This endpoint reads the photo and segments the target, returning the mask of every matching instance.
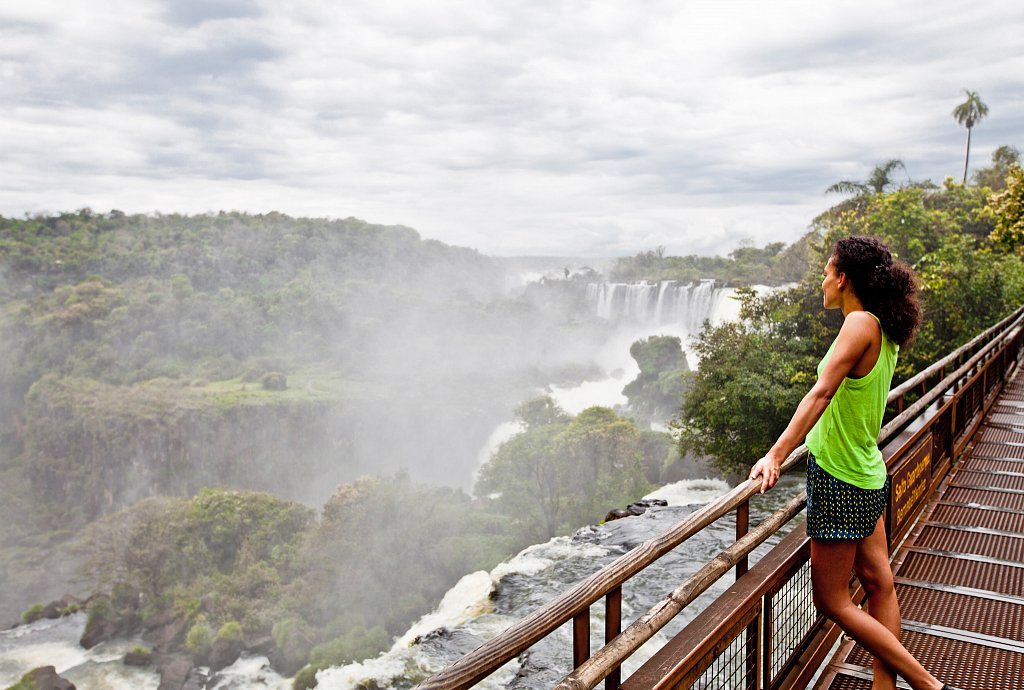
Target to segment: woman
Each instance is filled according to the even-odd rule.
[[[899,641],[900,615],[889,562],[883,515],[888,496],[888,478],[877,440],[899,348],[913,340],[921,318],[915,278],[907,265],[894,261],[883,241],[868,237],[851,237],[837,241],[824,269],[823,300],[825,309],[841,309],[845,319],[840,332],[818,367],[818,381],[800,403],[787,428],[768,453],[751,468],[750,479],[760,478],[762,493],[776,484],[783,461],[805,439],[809,450],[807,476],[807,531],[811,541],[812,588],[815,606],[875,657],[873,690],[894,690],[896,673],[917,690],[955,690],[930,675]],[[855,571],[867,594],[867,612],[852,604],[848,587],[851,570]]]

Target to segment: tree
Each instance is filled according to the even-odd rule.
[[[1020,151],[1013,146],[1003,145],[994,150],[991,157],[992,165],[975,171],[972,176],[973,181],[976,186],[989,188],[994,191],[1001,191],[1007,188],[1007,177],[1013,167],[1020,164]]]
[[[635,342],[630,346],[630,354],[637,362],[640,368],[639,376],[624,387],[623,394],[627,396],[631,409],[642,419],[660,422],[669,417],[679,406],[685,391],[684,377],[689,368],[685,355],[681,348],[681,339],[674,336],[652,336]]]
[[[610,408],[590,407],[574,418],[545,425],[532,425],[502,444],[487,464],[481,468],[475,492],[479,495],[498,494],[494,501],[518,526],[521,532],[533,539],[547,539],[601,519],[609,509],[637,500],[651,488],[644,477],[643,448],[638,430],[632,420],[620,418]]]
[[[1006,190],[990,198],[989,205],[996,217],[996,226],[991,235],[991,239],[1001,245],[1011,250],[1017,250],[1024,242],[1024,169],[1016,165],[1011,167],[1006,178]]]
[[[895,184],[892,174],[895,170],[900,169],[906,172],[905,164],[900,159],[891,159],[882,165],[876,165],[867,179],[862,182],[843,180],[832,185],[826,189],[826,193],[851,193],[859,196],[868,196],[885,192],[887,188]]]
[[[972,128],[989,113],[988,106],[982,102],[977,92],[964,89],[967,99],[952,110],[952,116],[956,119],[957,123],[967,128],[967,139],[963,184],[966,185],[968,168]]]
[[[538,427],[566,423],[570,420],[569,416],[549,395],[542,395],[527,401],[519,405],[514,412],[515,419],[527,428]]]

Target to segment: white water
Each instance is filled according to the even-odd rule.
[[[442,669],[461,655],[445,656],[423,648],[422,641],[432,633],[459,628],[462,633],[474,640],[473,646],[495,636],[515,622],[516,618],[495,611],[492,597],[506,578],[517,576],[535,578],[561,563],[572,560],[586,561],[604,556],[608,553],[606,549],[592,544],[574,544],[569,537],[557,537],[548,542],[528,547],[490,572],[480,571],[464,576],[445,596],[435,611],[424,616],[396,641],[390,650],[373,659],[324,670],[317,674],[318,687],[327,690],[345,690],[357,688],[406,686]],[[513,660],[476,687],[486,690],[502,688],[513,678],[519,668],[518,662]]]
[[[354,690],[367,687],[407,688],[446,667],[472,649],[508,628],[511,624],[643,540],[663,531],[691,509],[672,507],[649,510],[644,516],[620,520],[598,527],[582,528],[574,537],[560,537],[527,548],[488,573],[482,571],[465,576],[446,596],[436,611],[422,618],[387,652],[372,660],[324,670],[318,674],[319,687],[329,690]],[[506,687],[517,673],[529,677],[528,687],[549,687],[570,669],[567,657],[572,647],[571,624],[567,624],[477,686],[490,690]],[[623,596],[623,619],[633,620],[672,588],[671,584],[685,577],[702,564],[702,560],[681,552],[673,552],[634,580]],[[731,489],[721,480],[686,480],[660,489],[651,496],[665,498],[674,506],[705,504]],[[656,636],[624,664],[624,674],[630,674],[666,643],[669,636],[702,608],[695,604],[691,611]],[[694,537],[696,551],[713,553],[733,540],[733,527],[724,524],[716,534],[715,530]],[[602,644],[604,610],[602,601],[592,606],[592,649]],[[710,600],[729,584],[724,581],[706,595]]]
[[[724,480],[707,478],[705,479],[692,479],[684,480],[663,486],[648,494],[644,499],[661,499],[667,501],[669,506],[684,506],[696,504],[705,504],[732,489]]]
[[[122,640],[103,643],[89,650],[82,648],[78,643],[85,626],[86,616],[83,612],[61,619],[40,621],[0,632],[0,688],[15,684],[26,672],[41,666],[54,666],[61,676],[74,683],[79,690],[155,690],[160,682],[153,670],[124,666],[122,658],[138,641]]]
[[[671,325],[682,326],[692,333],[699,331],[705,319],[718,317],[737,318],[739,309],[738,301],[730,299],[735,292],[729,288],[716,288],[713,280],[702,280],[694,283],[682,284],[673,280],[665,280],[657,283],[642,281],[627,283],[591,283],[587,289],[587,299],[595,315],[613,322],[629,321],[649,326]]]

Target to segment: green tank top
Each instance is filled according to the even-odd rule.
[[[806,444],[820,466],[836,478],[864,489],[879,489],[885,485],[886,469],[877,441],[900,346],[888,338],[883,329],[881,347],[877,362],[868,374],[860,378],[845,377],[825,411],[807,436]],[[820,376],[835,347],[835,340],[817,367],[817,371]]]

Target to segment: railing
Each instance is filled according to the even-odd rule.
[[[571,620],[573,624],[573,671],[557,686],[561,690],[589,690],[604,680],[606,689],[675,688],[764,688],[772,690],[805,686],[839,635],[838,629],[814,612],[810,594],[809,542],[802,530],[794,530],[747,572],[745,556],[800,512],[806,500],[804,493],[748,532],[749,499],[759,491],[760,480],[745,482],[691,514],[666,531],[626,553],[437,674],[418,684],[417,690],[468,689]],[[887,400],[897,416],[882,428],[879,439],[894,488],[886,519],[891,552],[907,533],[924,504],[972,436],[1002,384],[1017,363],[1024,337],[1024,307],[891,391]],[[624,630],[621,626],[622,586],[636,574],[704,528],[735,510],[737,540]],[[621,664],[662,627],[731,568],[737,572],[737,584],[700,614],[624,683],[620,679]],[[605,646],[590,656],[590,606],[605,598]],[[783,473],[805,458],[806,447],[800,447],[783,463]]]

